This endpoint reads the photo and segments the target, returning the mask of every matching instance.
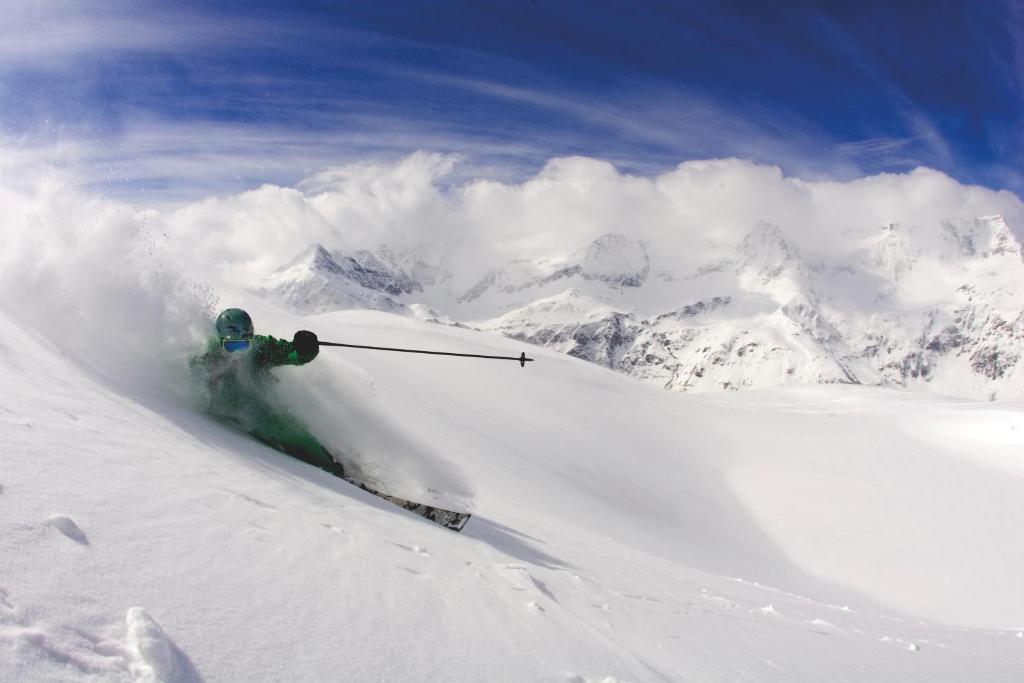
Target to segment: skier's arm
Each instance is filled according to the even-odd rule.
[[[254,338],[257,365],[268,367],[283,365],[302,365],[309,362],[318,356],[319,350],[314,334],[311,341],[308,336],[296,333],[296,341],[289,341],[268,336],[258,336]]]
[[[210,340],[206,352],[192,357],[189,361],[189,367],[192,378],[196,381],[205,385],[208,399],[219,393],[225,378],[225,355],[219,340]]]
[[[189,359],[189,366],[191,371],[197,375],[208,371],[217,366],[221,355],[219,341],[215,340],[208,343],[207,351],[202,354],[194,356]]]

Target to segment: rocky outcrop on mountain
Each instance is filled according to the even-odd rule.
[[[732,299],[730,296],[716,296],[704,302],[704,300],[685,305],[678,309],[655,317],[655,322],[663,322],[671,320],[678,320],[696,317],[703,314],[713,312],[724,308],[729,305]]]
[[[348,255],[330,252],[321,245],[315,244],[300,254],[288,264],[265,278],[257,289],[257,294],[281,302],[302,313],[316,313],[347,308],[369,308],[388,311],[398,311],[404,308],[394,297],[420,290],[420,285],[403,272],[387,264],[370,252],[361,251]]]
[[[860,355],[879,371],[886,382],[903,386],[923,386],[953,394],[979,397],[1017,397],[1021,395],[1021,382],[1024,378],[1024,365],[1020,362],[1024,349],[1024,313],[1001,312],[982,304],[951,308],[934,308],[912,315],[897,316],[893,315],[877,316],[871,322],[871,331],[853,334],[854,343],[859,345]]]
[[[614,368],[618,366],[623,352],[632,344],[644,325],[628,314],[599,303],[575,289],[570,289],[556,296],[542,299],[486,324],[484,328],[540,346],[551,348],[576,357]]]
[[[855,383],[861,381],[858,372],[876,384],[881,380],[861,365],[855,355],[845,347],[833,328],[808,303],[794,301],[771,314],[741,326],[727,316],[709,320],[707,314],[728,308],[729,297],[716,297],[686,305],[675,311],[642,320],[627,312],[607,310],[573,319],[547,320],[540,312],[580,298],[578,293],[570,291],[513,312],[484,325],[488,329],[615,369],[674,390],[742,389],[792,383]]]
[[[507,273],[504,269],[495,269],[489,271],[474,285],[456,299],[456,303],[469,303],[475,301],[488,292],[498,288],[507,293],[515,292],[515,287],[510,285]]]

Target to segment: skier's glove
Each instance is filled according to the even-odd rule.
[[[317,335],[311,331],[301,330],[295,333],[293,341],[293,346],[296,352],[300,355],[305,356],[314,354],[318,352],[319,346]]]

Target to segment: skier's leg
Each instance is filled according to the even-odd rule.
[[[285,445],[284,449],[286,453],[326,471],[338,477],[344,478],[345,474],[343,466],[335,460],[331,453],[310,434],[306,432],[297,435]]]
[[[269,410],[262,414],[256,428],[250,432],[254,437],[274,448],[298,459],[322,469],[340,478],[345,478],[343,466],[335,460],[331,454],[308,430],[299,420],[286,413],[274,413]],[[364,483],[351,479],[345,480],[372,494],[387,501],[455,531],[460,531],[471,517],[469,513],[447,510],[386,494],[369,487]]]
[[[296,458],[340,477],[344,477],[344,468],[331,454],[296,418],[286,414],[274,414],[267,412],[260,419],[252,433],[254,437],[272,447]]]

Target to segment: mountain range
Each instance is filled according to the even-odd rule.
[[[399,312],[448,325],[459,324],[494,332],[575,356],[676,391],[759,389],[785,385],[838,383],[897,386],[980,399],[1024,398],[1024,263],[1021,245],[1002,216],[986,216],[924,225],[889,223],[882,226],[845,228],[815,242],[762,221],[737,240],[713,246],[700,241],[681,258],[679,250],[613,233],[601,235],[566,254],[553,253],[541,259],[512,257],[500,264],[454,263],[441,257],[443,249],[379,247],[345,253],[316,243],[258,283],[257,293],[304,314],[358,308]]]

